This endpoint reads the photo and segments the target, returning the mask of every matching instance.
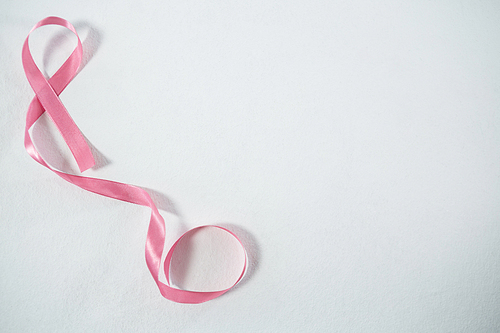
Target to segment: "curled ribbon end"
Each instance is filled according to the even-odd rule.
[[[94,159],[90,160],[92,161],[87,161],[87,163],[83,164],[79,164],[79,168],[81,173],[82,173],[87,170],[93,167],[94,167],[95,163]]]
[[[92,166],[83,168],[80,168],[80,172],[82,173],[89,169],[93,167],[93,164]]]

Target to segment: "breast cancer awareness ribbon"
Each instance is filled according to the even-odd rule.
[[[146,240],[145,254],[147,266],[162,295],[172,301],[182,303],[202,303],[220,296],[236,285],[244,275],[248,263],[245,255],[243,269],[236,282],[227,289],[209,292],[192,291],[175,288],[171,284],[169,276],[171,259],[175,248],[183,237],[201,228],[218,228],[235,237],[244,250],[242,243],[234,233],[223,227],[211,225],[197,227],[186,232],[177,240],[167,253],[164,265],[164,270],[167,283],[160,282],[159,276],[165,239],[165,223],[156,206],[147,192],[142,188],[132,185],[100,179],[70,174],[52,168],[37,151],[32,141],[29,130],[44,112],[47,112],[69,147],[79,167],[82,172],[94,166],[95,162],[88,144],[59,98],[60,94],[76,75],[82,60],[82,45],[79,37],[75,29],[67,20],[57,17],[47,17],[36,24],[27,36],[22,49],[22,63],[28,80],[36,95],[29,105],[26,121],[24,145],[28,153],[33,159],[65,180],[88,191],[112,198],[144,206],[151,208],[151,215]],[[53,76],[47,80],[34,62],[29,47],[29,36],[35,29],[46,25],[59,25],[72,31],[77,36],[77,46],[65,62]]]

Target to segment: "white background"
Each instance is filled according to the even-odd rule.
[[[496,1],[139,1],[24,1],[2,0],[0,10],[0,332],[500,332],[500,4]],[[222,297],[200,305],[177,304],[162,298],[144,263],[144,245],[149,216],[149,209],[94,195],[73,186],[33,161],[23,149],[24,117],[33,94],[22,69],[20,48],[33,24],[52,14],[73,22],[84,43],[87,64],[60,97],[87,139],[101,152],[100,167],[85,174],[139,185],[157,191],[171,241],[183,228],[206,224],[228,225],[241,236],[248,248],[252,266],[242,284]],[[52,75],[75,44],[70,33],[45,27],[33,33],[32,52],[40,66]],[[184,284],[204,289],[228,282],[234,272],[209,272],[217,246],[200,252],[201,236],[186,257]],[[64,148],[53,148],[58,135],[48,119],[42,119],[33,135],[45,158],[57,167],[68,171],[75,167]],[[199,272],[200,258],[208,253],[212,261]],[[234,261],[231,249],[221,257]],[[225,243],[215,235],[216,245]]]

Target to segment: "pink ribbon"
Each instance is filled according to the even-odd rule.
[[[82,45],[78,35],[71,23],[59,17],[47,17],[36,24],[28,35],[23,46],[22,55],[23,66],[28,80],[36,95],[30,104],[27,114],[25,133],[25,147],[30,156],[39,163],[54,172],[63,179],[88,191],[112,198],[152,208],[146,242],[145,255],[148,268],[162,295],[169,300],[181,303],[201,303],[217,297],[225,293],[237,284],[245,273],[247,262],[245,257],[243,269],[237,281],[229,288],[222,290],[210,292],[189,291],[176,288],[171,286],[169,275],[172,256],[175,248],[182,238],[196,230],[209,227],[218,228],[230,234],[238,240],[239,245],[244,246],[235,234],[225,228],[211,225],[197,227],[186,232],[175,242],[168,252],[164,264],[164,268],[167,284],[159,281],[161,261],[165,240],[165,223],[156,206],[147,192],[136,186],[100,179],[69,174],[54,169],[46,163],[36,149],[30,137],[29,130],[43,113],[46,111],[57,127],[72,153],[79,167],[82,172],[94,166],[95,162],[88,144],[79,129],[58,97],[75,76],[82,60]],[[36,65],[31,55],[28,42],[30,33],[43,25],[58,25],[68,28],[77,36],[78,42],[77,46],[68,58],[55,74],[48,81]]]

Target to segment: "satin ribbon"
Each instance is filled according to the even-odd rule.
[[[177,240],[167,253],[164,265],[164,270],[167,282],[166,284],[159,280],[159,276],[165,239],[165,223],[156,206],[149,195],[144,189],[131,185],[112,181],[69,174],[55,169],[45,162],[34,146],[29,130],[45,111],[54,122],[71,151],[79,167],[82,172],[94,166],[95,162],[88,144],[77,126],[60,100],[58,96],[76,75],[82,59],[82,45],[79,37],[74,27],[67,21],[58,17],[47,17],[36,24],[29,33],[24,43],[22,51],[22,62],[28,80],[36,95],[30,103],[27,114],[25,132],[25,147],[30,156],[36,161],[52,171],[65,180],[88,191],[112,198],[152,208],[146,243],[145,254],[147,266],[162,295],[172,301],[182,303],[201,303],[215,298],[225,293],[237,284],[244,275],[247,264],[246,255],[243,269],[237,281],[230,287],[223,290],[208,292],[190,291],[172,287],[169,276],[171,259],[175,248],[182,238],[201,228],[219,228],[235,237],[244,250],[242,243],[234,233],[223,227],[211,225],[197,227],[186,232]],[[55,74],[48,81],[43,75],[33,60],[29,48],[29,36],[36,29],[45,25],[59,25],[72,31],[77,37],[77,46],[68,58]]]

